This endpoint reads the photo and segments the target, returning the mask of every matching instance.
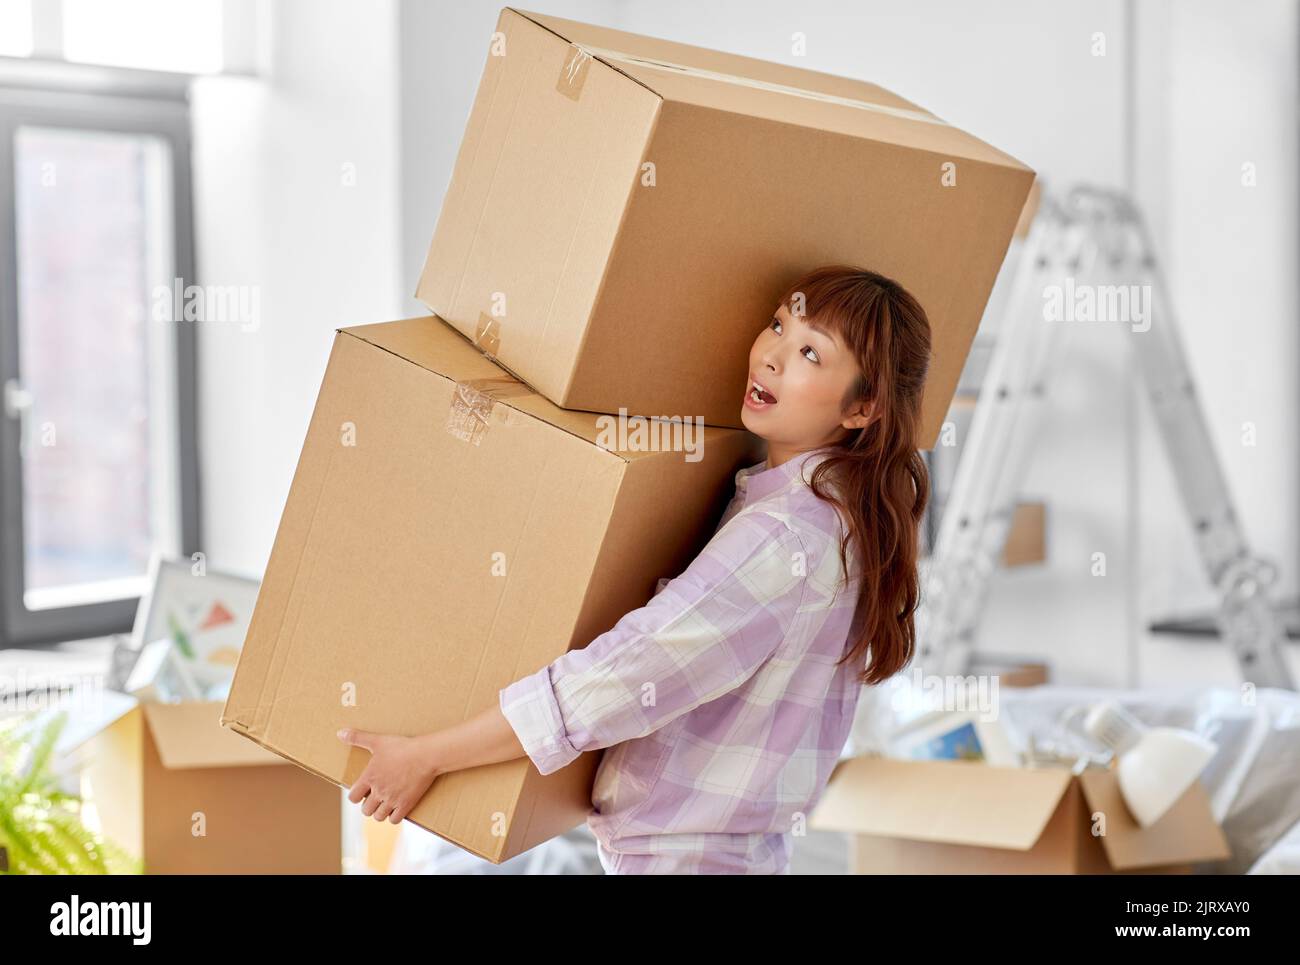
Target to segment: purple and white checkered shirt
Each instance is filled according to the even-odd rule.
[[[552,773],[586,751],[607,747],[596,774],[588,825],[598,840],[601,863],[609,873],[789,873],[790,834],[800,834],[846,743],[861,688],[853,661],[835,665],[847,647],[857,586],[839,586],[843,573],[837,550],[842,525],[834,506],[815,497],[805,479],[828,452],[823,449],[797,455],[774,469],[763,462],[736,472],[736,492],[710,542],[681,575],[665,583],[646,605],[623,616],[612,629],[499,691],[500,707],[541,774]]]

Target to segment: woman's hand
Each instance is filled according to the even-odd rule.
[[[387,820],[394,824],[400,823],[420,800],[440,772],[431,743],[432,734],[415,737],[383,734],[345,728],[338,731],[338,737],[346,743],[371,751],[370,761],[351,789],[348,798],[353,803],[362,802],[362,813],[379,821]]]
[[[382,734],[347,728],[339,730],[337,735],[343,742],[370,750],[371,759],[350,790],[349,800],[356,804],[364,799],[363,814],[398,824],[408,815],[439,775],[473,767],[514,760],[526,756],[524,748],[501,710],[497,701],[486,710],[449,728],[415,737]]]

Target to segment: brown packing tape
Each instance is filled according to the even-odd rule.
[[[616,61],[696,77],[877,112],[905,119],[944,126],[949,126],[946,121],[927,112],[897,107],[776,83],[640,56],[587,44],[574,43],[557,82],[557,90],[577,101],[591,58],[596,57],[606,61]],[[576,93],[566,89],[565,84],[576,85]]]
[[[580,98],[590,66],[591,54],[586,50],[576,45],[572,45],[556,83],[556,90],[570,99],[576,101]]]
[[[476,446],[480,445],[492,418],[496,402],[502,399],[531,393],[531,389],[518,380],[507,376],[502,377],[466,380],[455,383],[446,423],[446,430],[457,438]]]
[[[485,354],[494,359],[497,357],[500,343],[500,326],[498,320],[481,311],[473,342]]]

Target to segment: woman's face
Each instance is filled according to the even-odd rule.
[[[769,441],[769,452],[782,457],[836,442],[848,431],[869,424],[869,409],[860,402],[844,413],[840,404],[859,373],[857,363],[849,349],[830,330],[812,327],[804,317],[792,315],[783,304],[755,340],[749,354],[749,380],[743,402],[742,421],[747,429]],[[755,382],[764,390],[760,399],[756,397]]]

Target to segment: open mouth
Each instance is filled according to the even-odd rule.
[[[746,397],[747,403],[757,408],[762,408],[777,403],[777,398],[759,382],[752,380]]]

